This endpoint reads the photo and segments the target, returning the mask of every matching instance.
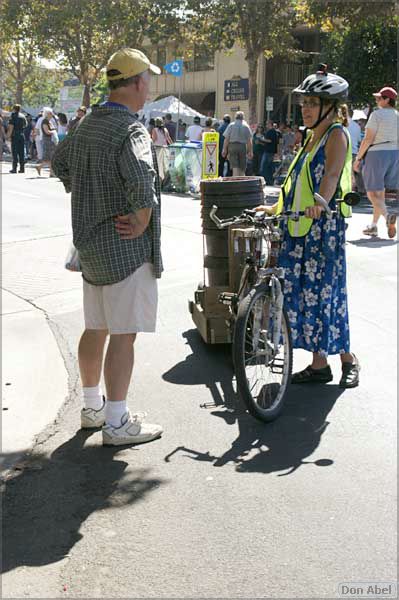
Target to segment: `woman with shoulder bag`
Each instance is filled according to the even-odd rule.
[[[371,224],[363,230],[364,234],[373,237],[378,235],[378,220],[382,216],[386,219],[388,238],[394,238],[396,234],[396,214],[388,214],[385,202],[385,189],[399,190],[399,145],[398,141],[399,113],[395,109],[397,93],[392,87],[384,87],[378,92],[373,94],[378,104],[378,109],[372,113],[366,125],[366,134],[360,146],[354,165],[354,170],[359,173],[363,161],[362,173],[367,195],[373,207],[373,219]]]
[[[303,147],[299,151],[291,164],[282,187],[278,203],[271,207],[258,207],[266,212],[276,214],[285,210],[304,211],[306,215],[295,220],[282,221],[282,240],[279,264],[285,271],[284,303],[292,333],[293,347],[307,350],[313,354],[312,363],[305,369],[294,374],[291,381],[296,384],[327,383],[333,379],[332,371],[327,361],[329,355],[340,355],[342,366],[342,374],[339,384],[342,388],[356,387],[359,383],[360,364],[350,349],[346,279],[345,234],[346,224],[344,218],[350,216],[350,207],[343,204],[337,205],[336,200],[351,191],[352,159],[350,137],[344,125],[347,121],[347,107],[341,104],[348,96],[348,83],[337,75],[328,73],[326,65],[321,65],[317,73],[306,78],[294,92],[300,95],[303,121],[309,132]],[[315,201],[315,192],[323,197],[331,209],[338,212],[329,217]]]

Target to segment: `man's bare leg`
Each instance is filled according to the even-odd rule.
[[[126,399],[134,363],[134,343],[136,338],[136,334],[111,334],[105,359],[104,368],[104,375],[107,394],[107,399],[111,401],[125,401]]]
[[[104,348],[106,338],[108,334],[108,330],[94,330],[86,329],[82,335],[79,343],[78,352],[78,356],[81,380],[83,387],[94,387],[99,385],[101,376]]]

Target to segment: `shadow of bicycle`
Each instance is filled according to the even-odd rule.
[[[291,474],[303,465],[312,464],[319,466],[331,466],[334,460],[327,458],[311,461],[306,460],[319,446],[322,436],[329,424],[327,418],[343,390],[336,385],[291,386],[287,394],[286,404],[280,417],[272,423],[259,422],[247,413],[236,392],[230,347],[205,346],[196,330],[189,330],[182,334],[193,353],[162,376],[166,381],[179,385],[204,385],[209,391],[209,402],[202,403],[201,408],[207,408],[213,417],[222,418],[228,426],[237,428],[237,436],[225,451],[217,456],[207,452],[201,452],[186,446],[179,446],[166,456],[164,460],[169,463],[176,454],[182,454],[192,460],[209,462],[218,467],[233,465],[237,472],[254,472],[269,473],[285,471],[278,476]]]

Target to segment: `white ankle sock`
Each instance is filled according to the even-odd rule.
[[[126,400],[120,401],[113,401],[107,399],[105,409],[105,418],[106,424],[112,425],[114,427],[119,427],[121,424],[121,419],[127,411],[127,405]]]
[[[84,408],[89,408],[95,410],[100,410],[103,405],[103,398],[101,389],[100,385],[92,387],[82,387],[83,393]]]

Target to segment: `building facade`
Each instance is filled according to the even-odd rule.
[[[154,100],[171,95],[178,96],[181,89],[181,100],[205,115],[210,115],[220,119],[226,113],[232,116],[238,110],[242,110],[248,117],[249,111],[248,92],[249,94],[248,67],[244,50],[236,43],[230,52],[219,51],[213,54],[197,56],[193,59],[184,61],[184,72],[182,77],[176,77],[163,72],[160,76],[151,79],[150,99]],[[262,54],[259,58],[257,80],[258,87],[257,96],[257,122],[262,122],[268,117],[276,120],[297,121],[300,113],[291,92],[304,78],[310,72],[314,62],[316,62],[320,44],[318,32],[303,28],[295,31],[299,47],[305,53],[301,62],[289,62],[280,57],[266,61]],[[144,48],[154,62],[161,67],[179,57],[172,45]]]

